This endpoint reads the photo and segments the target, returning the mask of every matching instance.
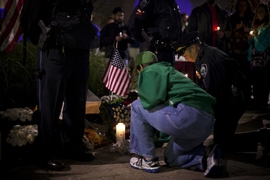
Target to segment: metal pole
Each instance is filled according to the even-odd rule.
[[[26,47],[27,45],[26,41],[26,37],[23,33],[23,59],[22,63],[25,67],[26,63]]]

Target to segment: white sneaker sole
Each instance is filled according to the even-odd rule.
[[[160,167],[150,167],[152,168],[148,167],[143,167],[143,164],[142,166],[138,166],[137,163],[139,159],[135,157],[134,157],[130,159],[130,166],[135,169],[141,169],[147,172],[151,173],[155,173],[160,172]]]

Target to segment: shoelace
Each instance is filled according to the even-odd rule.
[[[136,163],[137,166],[142,167],[142,158],[139,158],[137,162]]]

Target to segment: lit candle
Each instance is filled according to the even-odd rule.
[[[185,74],[186,77],[188,77],[188,74]]]
[[[119,141],[124,141],[125,139],[125,124],[123,123],[118,123],[116,126],[116,139],[117,143]]]
[[[253,31],[250,31],[249,34],[252,35],[253,35]]]
[[[220,29],[220,27],[217,27],[216,30],[219,31]]]

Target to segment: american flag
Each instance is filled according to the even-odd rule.
[[[4,51],[5,53],[9,53],[12,51],[16,44],[19,38],[22,33],[22,29],[20,25],[20,13],[23,6],[24,0],[7,0],[7,2],[5,6],[4,18],[1,31],[0,44],[0,51]]]
[[[103,81],[108,89],[117,95],[124,96],[128,93],[129,87],[131,83],[131,78],[125,65],[121,57],[117,48],[114,48],[111,58],[106,71],[105,72],[103,79]]]

